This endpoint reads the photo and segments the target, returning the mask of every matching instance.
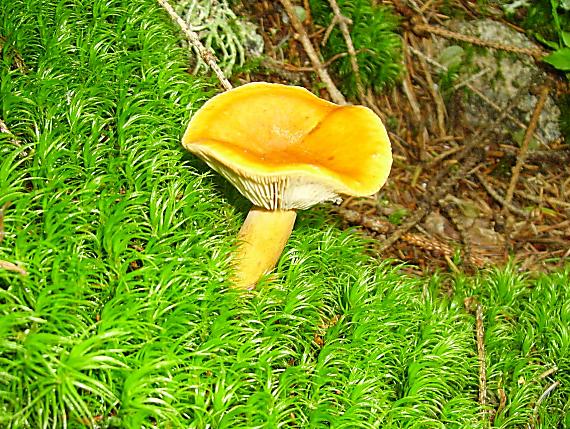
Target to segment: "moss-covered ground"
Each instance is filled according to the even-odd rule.
[[[518,274],[515,267],[471,277],[436,276],[426,279],[404,276],[396,266],[367,256],[365,240],[355,231],[340,231],[319,209],[302,213],[274,277],[246,296],[228,290],[228,261],[243,214],[239,195],[226,192],[214,174],[182,150],[179,140],[190,115],[214,92],[207,82],[187,74],[188,54],[179,47],[177,30],[152,0],[0,0],[1,70],[0,117],[11,132],[0,133],[0,206],[2,210],[0,289],[0,427],[5,428],[368,428],[481,428],[490,426],[505,428],[570,428],[570,269],[546,276]],[[475,302],[482,304],[485,333],[487,407],[478,402],[479,368],[474,314],[468,309]]]

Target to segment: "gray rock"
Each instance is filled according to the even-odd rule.
[[[514,104],[511,114],[524,124],[528,124],[538,98],[532,94],[531,87],[546,80],[546,75],[536,64],[534,59],[528,56],[490,49],[486,49],[484,54],[473,55],[470,63],[462,67],[457,83],[469,80],[470,85],[503,109]],[[535,49],[539,48],[524,35],[501,23],[488,19],[472,21],[452,21],[448,23],[448,28],[457,33],[476,37],[485,41],[501,43],[514,46]],[[462,106],[467,123],[475,128],[486,127],[501,114],[476,94],[466,89],[466,95]],[[547,144],[561,138],[559,126],[560,110],[551,97],[549,97],[540,116],[537,133],[541,142]],[[521,128],[506,118],[496,130],[503,133],[505,138],[511,138],[519,144]],[[437,37],[436,45],[439,52],[449,52],[450,48],[457,45],[456,41]],[[454,48],[463,59],[464,53]],[[476,79],[468,80],[479,73]]]

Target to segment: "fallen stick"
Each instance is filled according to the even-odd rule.
[[[505,209],[505,208],[514,213],[524,218],[528,218],[531,214],[522,210],[516,207],[511,203],[509,202],[498,193],[489,182],[485,179],[481,173],[477,172],[475,175],[479,181],[483,186],[489,195],[496,201]]]
[[[450,30],[428,24],[417,24],[412,26],[412,31],[419,36],[425,35],[425,33],[434,34],[446,38],[457,40],[479,46],[499,50],[531,56],[539,60],[541,60],[547,53],[539,49],[525,48],[519,47],[498,42],[486,41],[473,36],[470,36],[454,32]]]
[[[188,25],[176,12],[167,0],[156,0],[167,12],[170,16],[180,27],[186,36],[190,44],[195,48],[202,59],[208,64],[219,80],[225,90],[233,89],[231,84],[224,75],[217,63],[215,55],[204,46],[195,32],[190,29]]]
[[[486,365],[484,338],[484,332],[483,313],[481,304],[477,304],[476,311],[476,336],[479,365],[479,393],[478,398],[480,404],[483,408],[486,414],[485,408],[487,401],[487,388]]]
[[[364,87],[360,73],[359,66],[357,61],[356,52],[348,27],[347,23],[351,22],[351,20],[344,16],[341,12],[336,0],[329,0],[329,4],[330,4],[334,14],[333,23],[335,22],[338,24],[346,44],[351,64],[355,79],[358,95],[361,103],[365,105],[366,99],[366,95],[364,89]]]
[[[541,91],[539,98],[536,104],[526,131],[524,137],[517,159],[517,161],[512,171],[512,175],[505,198],[506,205],[511,203],[515,188],[523,165],[526,159],[528,149],[531,139],[538,124],[539,118],[547,99],[549,91],[548,87],[544,86]],[[509,208],[505,205],[504,207],[505,211]]]
[[[17,265],[13,263],[8,261],[0,260],[0,269],[3,269],[9,271],[16,272],[20,274],[25,276],[28,274],[26,270]]]
[[[402,229],[397,239],[400,239],[412,245],[428,251],[435,251],[441,254],[445,257],[454,257],[456,249],[446,243],[427,236],[408,232],[408,229]],[[386,234],[393,228],[390,224],[375,217],[363,214],[355,210],[340,207],[335,211],[344,219],[350,223],[360,225],[369,230],[379,234]],[[485,266],[486,262],[483,258],[473,255],[464,254],[465,258],[472,264],[479,267]],[[384,249],[390,246],[385,247],[386,243],[381,243]]]
[[[332,100],[336,103],[342,105],[347,103],[342,93],[338,89],[332,80],[328,72],[319,59],[318,55],[310,40],[308,35],[303,25],[298,18],[293,7],[290,0],[280,0],[288,15],[293,27],[299,36],[301,42],[309,58],[319,77],[326,87]]]

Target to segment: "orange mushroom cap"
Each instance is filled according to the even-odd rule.
[[[368,108],[361,106],[340,106],[319,98],[303,88],[269,83],[250,83],[215,96],[195,113],[181,141],[186,149],[204,159],[206,163],[225,177],[247,198],[255,205],[271,210],[305,209],[322,201],[338,199],[340,194],[359,196],[371,195],[378,191],[386,181],[392,164],[391,146],[387,133],[380,119]]]

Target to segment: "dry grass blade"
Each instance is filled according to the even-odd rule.
[[[533,429],[536,427],[536,423],[538,419],[538,410],[542,402],[560,385],[560,381],[556,381],[553,383],[544,391],[536,402],[534,409],[533,415],[531,421],[528,426],[529,428]]]
[[[4,217],[6,209],[10,206],[11,202],[7,201],[0,209],[0,243],[2,242],[5,236],[4,221]]]
[[[423,56],[418,56],[419,61],[422,69],[424,71],[424,75],[426,79],[428,92],[429,92],[432,98],[435,105],[436,105],[437,121],[439,136],[442,137],[446,135],[445,123],[446,113],[446,109],[443,100],[441,96],[437,90],[437,86],[433,80],[431,73],[427,64]]]
[[[16,272],[20,274],[25,276],[29,273],[23,268],[13,263],[8,261],[0,260],[0,269],[3,269],[9,271]]]
[[[22,146],[20,141],[15,137],[2,119],[0,119],[0,133],[10,134],[8,135],[12,136],[9,138],[9,142],[15,146],[20,147]],[[23,151],[25,152],[22,152],[22,155],[27,155],[27,151]]]

